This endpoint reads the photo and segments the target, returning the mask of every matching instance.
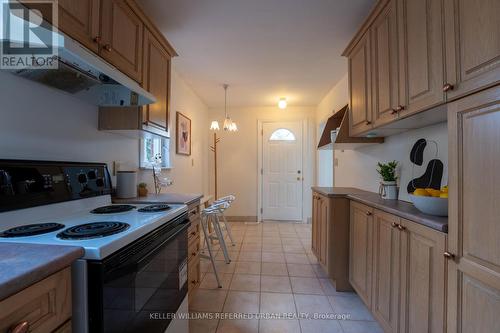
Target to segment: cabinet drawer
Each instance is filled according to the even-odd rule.
[[[187,207],[189,208],[188,209],[188,214],[190,221],[195,221],[199,219],[200,217],[200,208],[198,204]]]
[[[198,237],[193,238],[195,239],[190,240],[188,248],[188,261],[190,261],[198,257],[200,250],[200,238]]]
[[[189,294],[193,290],[197,288],[201,281],[200,262],[200,260],[198,255],[195,259],[188,262],[188,290]]]
[[[191,224],[188,229],[188,243],[191,243],[194,239],[195,238],[199,238],[200,236],[200,229],[201,225],[200,224],[200,220],[196,221],[191,222]]]
[[[17,325],[26,322],[29,324],[29,333],[46,332],[51,332],[70,319],[72,306],[71,297],[71,269],[68,267],[23,290],[16,294],[0,302],[0,332],[8,332]]]

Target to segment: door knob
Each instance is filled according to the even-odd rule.
[[[111,45],[109,44],[107,44],[103,46],[104,50],[108,51],[108,52],[112,50]]]
[[[445,92],[452,90],[453,90],[454,86],[451,84],[450,83],[446,83],[445,85],[444,83],[443,90]]]
[[[443,254],[445,258],[454,260],[455,259],[455,255],[447,251],[446,250]]]
[[[297,177],[297,180],[300,181],[302,179],[299,177]]]

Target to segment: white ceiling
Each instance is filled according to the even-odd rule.
[[[210,108],[223,106],[224,98],[222,84],[226,82],[230,85],[228,92],[229,106],[266,106],[275,105],[280,97],[286,97],[291,106],[316,106],[329,90],[346,73],[347,60],[340,55],[373,5],[375,0],[162,0],[139,0],[146,13],[151,17],[179,53],[179,57],[174,60],[176,70]]]

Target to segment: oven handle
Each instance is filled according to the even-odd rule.
[[[186,229],[187,229],[190,224],[189,222],[183,223],[174,229],[172,234],[158,245],[154,248],[145,256],[136,261],[131,259],[127,262],[123,263],[123,265],[117,267],[106,272],[107,279],[108,277],[114,278],[115,273],[119,272],[118,276],[119,275],[123,275],[124,273],[128,273],[135,272],[149,263],[154,255],[156,255],[167,242],[169,242]],[[187,258],[187,251],[186,256]]]

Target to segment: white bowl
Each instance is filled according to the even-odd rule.
[[[421,196],[417,196],[410,194],[409,195],[415,207],[422,212],[426,214],[438,216],[448,216],[448,198],[432,197]]]

